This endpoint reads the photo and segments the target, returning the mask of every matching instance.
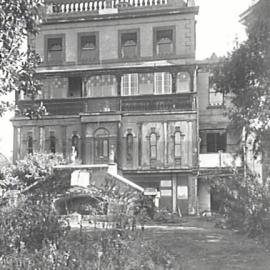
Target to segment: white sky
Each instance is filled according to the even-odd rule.
[[[226,52],[230,51],[233,47],[235,38],[238,37],[239,41],[244,40],[245,36],[245,32],[244,28],[239,21],[239,15],[247,9],[250,5],[252,1],[250,0],[197,0],[196,3],[200,8],[197,18],[197,59],[199,60],[204,59],[211,56],[214,51],[218,56],[226,55]]]
[[[197,17],[197,59],[200,60],[209,57],[214,53],[216,53],[218,57],[224,55],[233,48],[235,38],[238,37],[239,41],[244,40],[245,36],[244,27],[239,22],[239,15],[249,7],[252,0],[196,0],[196,5],[200,6],[199,14]],[[7,113],[4,117],[0,118],[0,152],[10,158],[12,157],[13,137],[13,132],[11,122],[8,120],[12,117],[12,113]]]

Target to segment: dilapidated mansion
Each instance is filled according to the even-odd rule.
[[[204,180],[207,176],[226,171],[230,165],[242,166],[240,162],[234,159],[234,154],[239,146],[239,139],[227,129],[228,119],[223,115],[227,100],[221,93],[217,93],[211,86],[209,67],[209,61],[195,61],[196,39],[196,16],[200,10],[192,0],[45,0],[44,12],[45,16],[39,33],[35,38],[29,37],[29,43],[41,56],[42,62],[37,71],[38,78],[42,83],[42,93],[35,99],[35,104],[43,104],[47,113],[41,118],[31,119],[19,113],[13,118],[14,132],[14,160],[21,159],[25,154],[40,151],[61,153],[70,160],[72,148],[76,150],[76,158],[83,164],[108,164],[111,150],[120,174],[151,192],[157,192],[160,197],[160,207],[167,208],[174,212],[180,209],[183,214],[193,214],[210,209],[210,191]],[[16,100],[17,107],[22,111],[33,105],[33,101],[22,95],[17,95]]]

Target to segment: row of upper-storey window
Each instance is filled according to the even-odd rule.
[[[90,33],[78,33],[78,63],[83,64],[96,63],[99,59],[99,32],[92,32]],[[175,26],[170,27],[154,28],[153,31],[153,52],[154,56],[163,57],[175,54]],[[124,30],[119,31],[118,46],[118,50],[119,58],[126,59],[135,59],[140,57],[140,32],[138,28],[133,30]],[[57,35],[51,36],[45,36],[45,62],[49,64],[62,64],[65,60],[65,48],[67,47],[65,43],[65,35]]]

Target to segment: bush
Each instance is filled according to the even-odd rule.
[[[0,269],[7,270],[83,270],[122,270],[144,270],[179,269],[168,254],[154,243],[144,241],[140,231],[131,231],[129,227],[125,227],[126,216],[131,216],[133,220],[137,219],[143,225],[147,216],[153,216],[154,211],[153,204],[150,200],[138,193],[128,189],[123,192],[118,189],[113,181],[107,181],[105,186],[101,188],[90,186],[88,191],[94,197],[102,198],[117,208],[113,213],[117,219],[118,229],[95,230],[94,232],[85,232],[82,227],[74,232],[63,226],[53,207],[53,202],[56,195],[67,187],[66,183],[62,183],[50,168],[63,160],[49,155],[34,155],[18,162],[17,166],[7,169],[3,175],[9,184],[7,188],[14,189],[20,187],[23,191],[17,190],[17,203],[11,204],[3,202],[0,214]],[[66,174],[61,176],[65,178]]]
[[[142,237],[135,232],[114,230],[108,230],[91,233],[87,232],[82,233],[78,232],[74,232],[65,239],[60,242],[58,246],[50,243],[46,243],[43,248],[34,253],[24,250],[17,254],[11,254],[3,257],[0,261],[0,268],[4,270],[18,269],[23,270],[32,270],[36,269],[49,270],[53,269],[58,270],[119,270],[159,270],[172,269],[176,270],[181,269],[170,255],[169,255],[155,243],[143,241]]]
[[[234,175],[216,179],[210,179],[210,185],[217,195],[218,193],[223,201],[224,210],[222,208],[222,214],[225,214],[227,226],[238,230],[241,232],[245,233],[250,237],[268,239],[268,243],[270,244],[269,232],[270,224],[270,186],[266,183],[262,183],[257,180],[255,176],[249,175],[244,179],[242,174],[235,173]]]
[[[2,210],[0,214],[0,255],[20,251],[22,247],[32,251],[42,248],[42,244],[46,241],[57,244],[66,231],[52,207],[51,201],[49,198],[45,198],[41,201],[35,201],[28,197],[20,197],[17,206],[9,207],[2,207]]]
[[[53,174],[53,169],[52,171],[53,166],[66,163],[63,157],[61,154],[55,154],[49,153],[51,154],[41,153],[30,154],[25,156],[23,160],[18,160],[15,165],[8,166],[1,171],[0,178],[5,185],[1,188],[8,189],[22,189],[33,184],[37,181],[41,179],[51,177]]]
[[[161,209],[160,211],[156,212],[153,218],[153,219],[155,222],[164,223],[178,223],[182,222],[182,220],[177,214],[173,214],[169,212],[169,211],[165,209]]]

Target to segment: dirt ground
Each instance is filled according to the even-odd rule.
[[[183,270],[266,270],[270,270],[270,252],[267,252],[260,244],[253,240],[248,239],[244,236],[232,231],[215,228],[214,224],[211,222],[196,218],[192,218],[179,225],[147,226],[144,233],[144,238],[147,239],[155,240],[177,259]]]

